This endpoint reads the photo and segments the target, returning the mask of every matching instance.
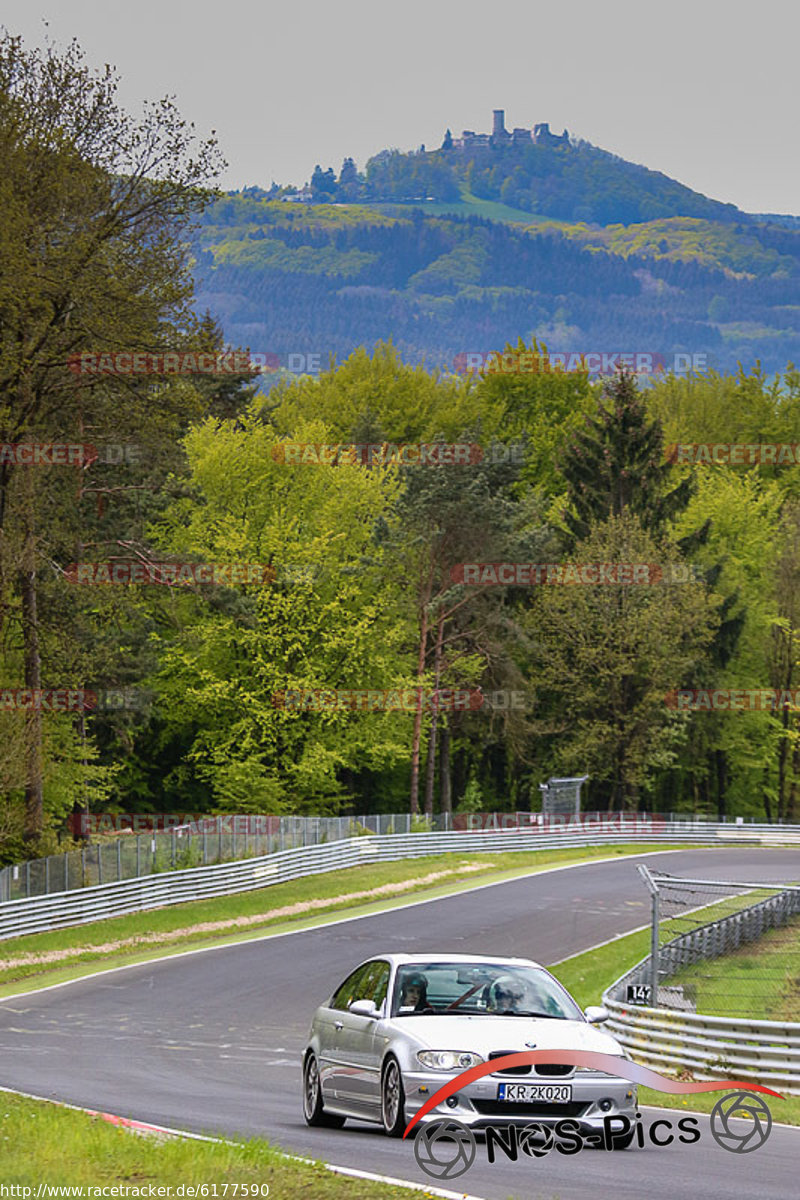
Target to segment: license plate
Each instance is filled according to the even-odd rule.
[[[498,1101],[515,1102],[525,1102],[568,1103],[572,1098],[572,1086],[568,1084],[531,1084],[499,1083],[497,1097]]]

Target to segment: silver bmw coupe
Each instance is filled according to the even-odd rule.
[[[302,1060],[304,1116],[308,1124],[341,1127],[347,1119],[379,1123],[390,1136],[401,1137],[409,1121],[444,1083],[471,1067],[526,1049],[595,1051],[625,1059],[625,1051],[614,1038],[595,1027],[608,1017],[605,1009],[589,1007],[583,1012],[565,989],[543,966],[527,959],[439,954],[417,956],[389,953],[358,965],[315,1013]],[[634,1125],[637,1089],[626,1079],[565,1064],[538,1064],[500,1070],[469,1083],[426,1114],[424,1121],[450,1117],[475,1128],[500,1123],[554,1122],[571,1117],[584,1133],[602,1131],[604,1117],[625,1116]]]

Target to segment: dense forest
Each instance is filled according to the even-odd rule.
[[[220,196],[209,188],[219,164],[214,141],[198,145],[168,101],[137,124],[116,107],[113,82],[88,70],[78,47],[30,52],[8,35],[0,36],[0,143],[7,228],[0,249],[0,863],[52,850],[71,812],[312,812],[530,808],[548,775],[589,774],[587,807],[799,818],[798,648],[800,622],[800,373],[788,363],[798,342],[798,233],[787,225],[672,215],[643,226],[545,229],[467,216],[287,202],[252,193]],[[709,352],[716,368],[640,381],[622,371],[598,381],[584,368],[549,370],[551,351]],[[793,447],[792,452],[719,461],[679,451],[703,443]],[[468,350],[503,350],[508,371],[459,372],[456,357]],[[774,703],[686,706],[681,695],[775,695]],[[270,375],[252,373],[235,347],[270,354]],[[284,354],[318,355],[313,372],[283,369]],[[389,703],[399,696],[469,696],[469,702]],[[84,356],[127,368],[76,371]],[[173,373],[166,359],[193,364]]]

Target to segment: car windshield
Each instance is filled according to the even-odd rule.
[[[392,1015],[398,1017],[438,1014],[456,1014],[518,1016],[571,1020],[582,1019],[582,1013],[565,989],[542,968],[498,963],[455,963],[444,960],[401,965],[397,970],[392,999]]]

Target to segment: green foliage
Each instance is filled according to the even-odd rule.
[[[291,694],[335,688],[388,688],[408,685],[401,654],[404,624],[394,599],[383,586],[387,566],[373,535],[378,520],[391,521],[390,504],[398,484],[391,471],[367,471],[355,464],[335,468],[278,462],[281,441],[252,412],[236,424],[198,426],[186,441],[194,493],[180,500],[153,531],[153,538],[176,554],[190,552],[205,561],[272,564],[274,583],[205,601],[189,599],[180,629],[157,636],[162,664],[158,682],[164,719],[181,740],[188,739],[186,756],[209,787],[216,807],[238,811],[277,811],[330,804],[340,794],[339,769],[388,766],[405,756],[402,715],[389,712],[358,714],[343,709],[306,711],[292,707]],[[336,438],[321,421],[296,426],[298,441],[331,444]],[[286,565],[313,567],[313,573],[286,576]]]
[[[470,813],[485,811],[486,803],[480,784],[472,774],[468,781],[462,797],[457,806],[457,812]]]
[[[650,790],[657,773],[671,766],[685,734],[686,715],[673,713],[666,704],[668,693],[690,678],[712,637],[716,617],[701,581],[679,584],[564,586],[544,587],[529,613],[530,633],[536,637],[534,661],[539,732],[556,736],[556,762],[562,775],[589,774],[615,808],[637,808],[641,794]],[[676,548],[649,533],[629,510],[594,525],[569,558],[576,563],[659,563],[666,571],[682,562]]]
[[[561,469],[566,481],[572,510],[565,513],[567,527],[574,538],[585,538],[593,524],[628,511],[640,519],[646,529],[659,533],[666,523],[685,508],[691,493],[692,479],[688,476],[670,488],[670,464],[663,458],[663,437],[659,423],[648,418],[644,397],[639,394],[631,375],[620,374],[606,388],[607,403],[599,405],[597,415],[585,418],[585,427],[578,432],[562,458]]]

